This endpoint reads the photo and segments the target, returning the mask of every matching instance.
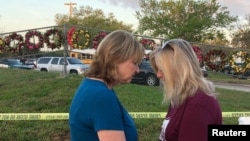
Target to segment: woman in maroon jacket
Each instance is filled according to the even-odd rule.
[[[173,39],[168,41],[160,48],[156,48],[150,55],[150,61],[153,68],[162,82],[164,91],[164,96],[163,103],[169,103],[169,108],[165,119],[162,124],[162,129],[159,137],[159,141],[207,141],[208,137],[208,125],[222,124],[222,114],[221,109],[219,103],[216,98],[215,89],[212,82],[209,81],[203,76],[198,59],[190,44],[186,41],[181,39]]]

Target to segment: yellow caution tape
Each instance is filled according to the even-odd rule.
[[[0,120],[68,120],[69,118],[68,113],[0,113]]]
[[[222,117],[250,117],[250,112],[222,112]]]
[[[0,113],[0,120],[68,120],[69,118],[69,114],[67,113]],[[129,112],[129,113],[132,117],[133,118],[163,118],[166,116],[166,112]],[[222,117],[250,117],[250,112],[222,112]]]

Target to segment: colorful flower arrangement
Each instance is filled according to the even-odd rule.
[[[18,51],[22,48],[24,44],[23,43],[24,40],[22,35],[18,34],[15,32],[11,34],[10,35],[5,37],[5,44],[8,49],[8,51],[12,52],[14,53]]]
[[[47,30],[44,34],[44,41],[47,45],[47,47],[52,49],[52,50],[56,48],[61,48],[63,38],[62,33],[60,30],[54,29],[49,29],[51,30]]]
[[[4,39],[0,38],[0,52],[2,49],[3,51],[5,47],[5,43]]]
[[[199,47],[195,46],[192,46],[192,47],[194,51],[195,52],[200,64],[204,63],[203,62],[203,55],[202,51]]]
[[[223,67],[224,67],[224,66],[226,62],[226,55],[222,50],[218,50],[215,49],[211,50],[207,53],[205,57],[205,61],[208,67],[212,70],[218,71],[219,70]]]
[[[146,48],[149,48],[153,50],[156,46],[156,44],[154,40],[150,39],[148,39],[142,38],[142,40],[141,38],[139,42]]]
[[[97,49],[97,48],[99,44],[106,35],[108,35],[108,32],[100,31],[102,32],[98,32],[100,33],[96,35],[93,40],[93,48]]]
[[[88,48],[88,46],[90,43],[90,35],[88,31],[87,30],[79,29],[80,30],[76,30],[73,34],[71,39],[73,44],[73,48],[82,49]]]
[[[38,49],[43,47],[43,37],[42,33],[38,31],[35,31],[31,30],[33,31],[28,31],[25,35],[25,43],[29,51],[30,50],[40,50]]]
[[[230,57],[230,61],[229,59],[230,65],[235,72],[243,73],[248,70],[250,69],[250,54],[248,52],[244,51],[235,51],[235,53],[234,51]],[[237,65],[236,61],[237,59],[241,59],[240,60],[241,65]]]
[[[73,27],[72,28],[71,27],[67,33],[67,42],[70,47],[73,47],[72,37],[74,32],[77,30],[75,29],[77,28]]]

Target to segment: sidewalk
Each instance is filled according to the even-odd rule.
[[[242,84],[232,83],[218,82],[214,82],[215,86],[216,87],[228,89],[235,90],[243,91],[248,92],[250,93],[250,84]]]

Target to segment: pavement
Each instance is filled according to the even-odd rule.
[[[237,90],[242,91],[249,92],[250,95],[250,84],[244,84],[230,83],[218,82],[214,82],[215,87],[217,87],[227,89]]]

